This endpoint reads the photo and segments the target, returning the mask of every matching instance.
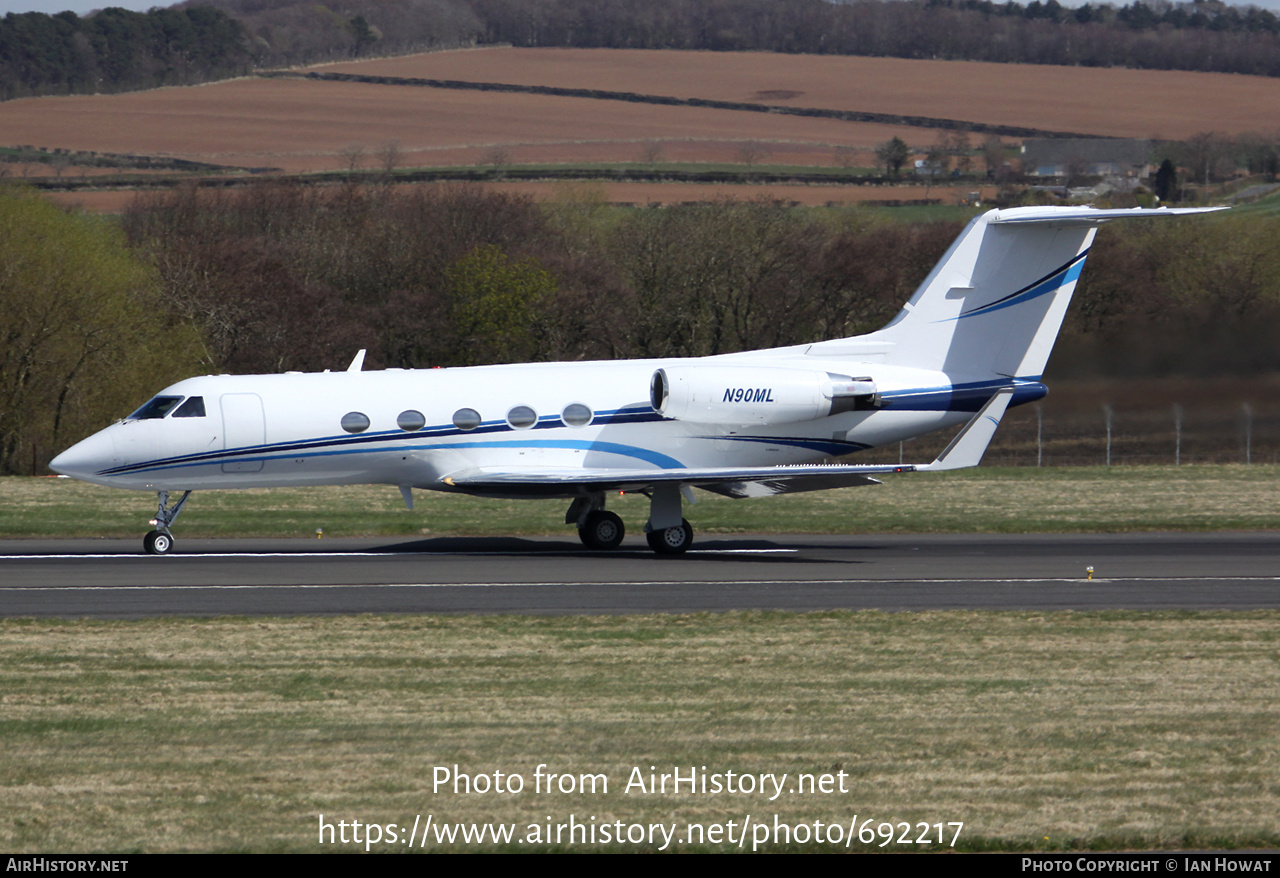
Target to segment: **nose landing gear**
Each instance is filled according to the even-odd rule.
[[[146,553],[154,555],[166,555],[172,548],[175,542],[169,528],[180,513],[192,491],[187,490],[173,506],[169,507],[169,491],[157,491],[159,507],[155,518],[150,523],[157,528],[146,534],[143,541],[143,546]]]

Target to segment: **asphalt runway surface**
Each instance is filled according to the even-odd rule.
[[[706,536],[685,556],[658,557],[635,538],[612,552],[589,551],[564,538],[498,538],[263,540],[179,540],[174,553],[161,558],[142,554],[139,540],[0,540],[0,616],[132,618],[155,616],[399,613],[607,614],[765,609],[808,611],[843,608],[912,611],[947,609],[1095,610],[1248,609],[1280,607],[1280,533],[1160,533],[1075,535]]]

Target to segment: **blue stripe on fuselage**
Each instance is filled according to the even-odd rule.
[[[499,434],[520,433],[502,421],[493,421],[466,432],[450,425],[409,432],[395,430],[357,436],[331,436],[177,456],[118,466],[100,471],[98,475],[110,476],[172,470],[201,465],[349,455],[353,454],[481,448],[571,449],[609,453],[641,460],[666,469],[683,468],[681,461],[658,451],[620,443],[569,439],[498,439]],[[998,389],[1009,386],[1010,380],[1000,379],[942,387],[883,392],[884,410],[977,412]],[[748,437],[720,436],[707,438],[779,444],[839,455],[867,448],[866,444],[804,437]],[[635,407],[597,414],[592,425],[670,421],[652,410],[645,412]],[[1044,398],[1048,389],[1036,380],[1016,378],[1010,407]],[[422,444],[423,438],[437,440],[460,436],[478,437],[484,435],[495,436],[490,440],[447,441]],[[555,416],[537,422],[535,429],[568,428]],[[377,443],[395,443],[389,447],[367,448]]]

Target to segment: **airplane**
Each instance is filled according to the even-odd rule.
[[[398,487],[409,510],[415,488],[501,498],[559,497],[570,501],[565,518],[590,549],[616,549],[626,533],[622,520],[605,506],[611,492],[641,493],[651,498],[645,538],[657,554],[682,554],[694,539],[682,507],[696,488],[738,498],[880,483],[876,476],[977,466],[1007,408],[1041,399],[1047,392],[1041,376],[1099,224],[1117,219],[1164,218],[1223,208],[1104,209],[1049,206],[989,210],[972,220],[894,319],[878,331],[855,337],[709,357],[497,365],[456,368],[363,370],[363,349],[344,372],[196,376],[169,386],[128,416],[62,452],[49,465],[58,473],[97,484],[157,492],[159,507],[143,549],[160,556],[174,548],[173,524],[195,490],[379,483]],[[933,463],[907,465],[862,465],[824,461],[956,426],[963,427]]]

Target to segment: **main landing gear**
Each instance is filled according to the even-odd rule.
[[[617,548],[621,543],[625,535],[625,527],[618,515],[604,510],[604,493],[596,493],[575,499],[566,514],[565,520],[566,524],[576,524],[581,542],[588,548],[604,550]]]
[[[174,539],[170,531],[170,526],[175,521],[192,492],[188,489],[173,506],[169,507],[169,491],[157,491],[159,507],[155,518],[149,522],[157,528],[146,534],[143,541],[144,550],[151,555],[164,555],[170,552],[174,544]]]
[[[625,535],[625,527],[620,517],[609,511],[597,510],[589,513],[583,526],[579,527],[579,536],[585,546],[595,549],[614,549],[620,545]]]
[[[680,525],[647,531],[646,536],[649,547],[659,554],[679,554],[685,552],[693,542],[693,531],[687,520],[682,519]]]
[[[688,489],[675,484],[663,484],[645,492],[651,499],[650,517],[645,527],[646,540],[653,551],[662,555],[680,554],[688,550],[693,541],[693,530],[688,521],[682,517],[682,499]],[[565,523],[577,525],[581,542],[589,548],[600,550],[615,549],[623,542],[626,527],[617,515],[604,509],[605,498],[602,492],[575,499],[566,514]]]

